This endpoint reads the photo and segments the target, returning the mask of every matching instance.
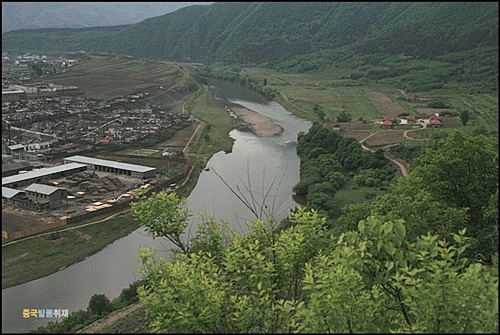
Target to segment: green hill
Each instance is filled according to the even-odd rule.
[[[413,90],[437,87],[450,79],[457,82],[486,81],[488,86],[498,86],[498,3],[493,2],[239,2],[222,2],[209,5],[195,5],[130,25],[74,29],[47,29],[10,31],[2,34],[2,48],[4,52],[52,52],[85,51],[93,53],[114,53],[147,59],[186,62],[220,63],[267,66],[284,71],[295,72],[318,70],[327,66],[342,66],[357,69],[352,79],[364,77],[369,79],[390,78],[401,78],[403,89],[417,71],[422,84],[411,84]]]

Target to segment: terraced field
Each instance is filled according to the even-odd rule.
[[[291,111],[313,120],[319,120],[318,116],[314,115],[313,108],[315,104],[320,104],[329,122],[336,123],[338,114],[344,111],[351,115],[351,127],[342,122],[342,135],[359,139],[368,134],[379,129],[368,130],[359,120],[367,121],[373,125],[374,120],[382,120],[385,115],[391,118],[399,118],[402,113],[418,115],[425,117],[436,113],[451,112],[456,116],[441,118],[442,128],[427,129],[416,135],[430,141],[456,129],[473,134],[483,134],[493,136],[498,136],[498,97],[493,94],[475,93],[480,92],[480,88],[452,88],[421,92],[404,92],[396,87],[392,87],[375,81],[363,80],[351,80],[349,74],[352,70],[339,68],[331,68],[311,73],[280,73],[272,69],[252,68],[244,68],[243,72],[254,78],[259,82],[266,82],[268,86],[274,88],[279,92],[278,101]],[[378,145],[393,144],[401,137],[385,131],[376,136]],[[470,112],[470,119],[466,125],[462,125],[459,115],[464,107]],[[432,107],[433,103],[442,101],[447,108],[438,108]],[[387,142],[383,139],[387,135]]]
[[[395,102],[391,99],[384,93],[379,91],[370,91],[366,92],[366,96],[370,102],[378,112],[384,116],[388,115],[391,119],[398,117],[399,114],[407,112],[404,108],[399,104]]]
[[[141,60],[121,57],[109,56],[92,56],[92,60],[83,62],[76,65],[72,68],[51,78],[51,81],[56,84],[77,86],[86,92],[87,97],[98,99],[110,99],[127,95],[139,92],[149,93],[158,92],[183,81],[183,76],[180,69],[177,65],[160,62],[148,62]]]

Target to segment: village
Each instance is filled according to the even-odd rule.
[[[140,92],[108,101],[98,101],[86,98],[84,93],[74,86],[68,87],[35,81],[23,76],[3,72],[2,81],[2,211],[7,217],[11,214],[32,216],[42,214],[37,223],[24,225],[18,220],[2,220],[2,236],[10,240],[53,228],[57,225],[73,223],[91,216],[95,212],[104,212],[121,207],[131,200],[134,189],[155,186],[167,180],[167,188],[176,187],[169,182],[177,177],[169,172],[177,165],[187,163],[182,150],[170,147],[151,149],[152,145],[166,140],[178,131],[190,125],[193,120],[187,116],[163,110],[144,101],[149,93]],[[22,58],[15,63],[30,64],[31,58]],[[72,66],[73,62],[62,62],[58,66]],[[108,152],[110,159],[104,159],[98,155]],[[12,62],[5,55],[2,62]]]

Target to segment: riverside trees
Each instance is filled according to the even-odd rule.
[[[201,240],[219,242],[211,244],[203,243],[203,248],[195,248],[198,242],[194,242],[188,252],[182,252],[169,261],[157,256],[152,249],[142,249],[140,253],[148,285],[138,289],[153,332],[215,332],[219,333],[308,332],[498,332],[498,264],[490,267],[463,257],[470,240],[465,234],[465,229],[454,234],[451,242],[447,242],[430,233],[419,237],[416,242],[409,243],[403,220],[384,220],[374,215],[359,222],[357,229],[337,236],[327,232],[324,218],[314,211],[298,207],[290,217],[293,224],[288,228],[278,232],[276,223],[259,219],[248,223],[247,235],[227,234],[224,222],[218,223],[212,218],[205,221]]]
[[[424,150],[409,175],[395,184],[387,195],[379,198],[367,210],[354,205],[348,208],[333,227],[316,209],[297,206],[288,218],[286,228],[269,218],[247,222],[248,227],[246,235],[237,234],[222,220],[218,222],[212,217],[204,218],[196,235],[168,261],[160,257],[152,249],[141,249],[140,254],[147,285],[138,290],[153,332],[218,332],[222,333],[251,332],[388,332],[498,332],[498,248],[493,245],[495,223],[498,226],[498,154],[493,140],[454,133],[431,150]],[[139,198],[132,213],[152,230],[152,234],[178,241],[187,218],[183,200],[173,194],[153,194],[151,199]],[[175,212],[167,215],[141,204],[155,204],[158,200],[169,205],[163,209]],[[312,131],[311,140],[323,144],[322,135],[331,136],[319,128]],[[456,193],[452,198],[445,193],[462,184],[469,194]],[[334,164],[328,156],[323,156],[322,164]],[[317,151],[313,155],[318,157],[329,153]],[[355,150],[350,144],[343,149]]]

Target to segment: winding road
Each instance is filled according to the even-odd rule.
[[[402,164],[396,160],[390,157],[386,154],[384,154],[385,157],[398,166],[398,167],[401,171],[404,178],[405,177],[408,175],[406,167]],[[371,134],[364,138],[359,141],[360,144],[363,149],[371,152],[375,152],[375,150],[373,150],[365,146],[364,143],[367,139],[376,134],[380,132],[381,131],[377,131],[377,132]],[[383,148],[384,150],[389,147],[394,145],[388,145]],[[406,131],[405,134],[406,136]]]
[[[404,130],[403,136],[405,139],[412,140],[417,140],[407,135],[409,132],[414,131],[418,131],[427,128],[428,124],[426,123],[421,122],[421,120],[417,120],[417,124],[422,126],[421,128],[415,129],[409,129],[405,131]],[[404,177],[408,175],[407,168],[402,164],[398,161],[390,157],[386,154],[384,154],[384,156],[398,166],[402,173]],[[364,142],[372,136],[380,132],[381,131],[377,131],[360,140],[359,141],[359,142],[364,150],[367,150],[373,152],[375,151],[369,148],[364,145]],[[398,144],[391,144],[383,147],[384,151],[390,147],[397,145]]]

